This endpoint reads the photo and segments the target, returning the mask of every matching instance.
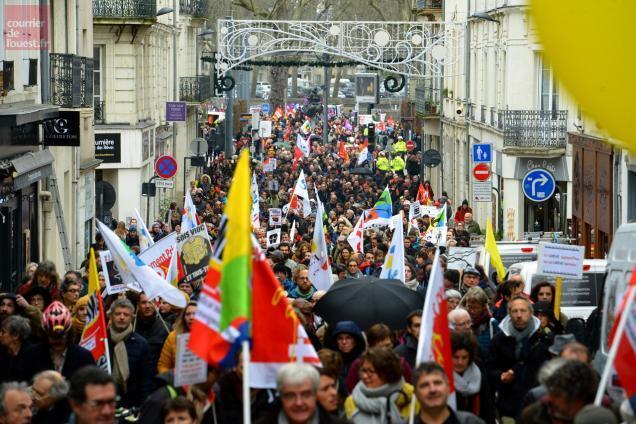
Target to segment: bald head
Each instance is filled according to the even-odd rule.
[[[467,223],[473,222],[472,221],[472,213],[465,213],[464,217],[464,221]]]
[[[457,308],[448,313],[448,317],[449,325],[454,331],[463,332],[467,332],[471,331],[472,320],[468,311],[462,308]]]

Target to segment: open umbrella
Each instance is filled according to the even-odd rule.
[[[334,326],[338,321],[350,320],[355,322],[361,329],[365,330],[375,323],[383,323],[396,330],[406,328],[406,316],[413,310],[422,308],[424,299],[420,294],[407,288],[401,281],[394,279],[381,279],[366,276],[358,279],[347,279],[336,282],[316,304],[313,308],[313,312],[323,318],[330,326]]]

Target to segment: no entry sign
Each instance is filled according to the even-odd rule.
[[[481,181],[485,181],[489,179],[491,175],[491,171],[489,165],[486,163],[478,163],[473,169],[473,175],[476,180]]]
[[[176,161],[173,157],[168,155],[165,155],[160,157],[156,160],[155,167],[156,174],[161,178],[166,179],[172,178],[176,174],[177,170],[177,165]]]

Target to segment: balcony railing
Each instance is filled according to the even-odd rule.
[[[417,0],[416,3],[416,10],[433,9],[441,9],[442,7],[442,0]]]
[[[155,18],[157,10],[156,0],[93,0],[93,18],[99,18],[144,19]]]
[[[502,124],[504,149],[543,149],[566,148],[567,115],[567,110],[550,111],[532,110],[506,110],[500,112],[500,124]]]
[[[416,99],[416,113],[428,115],[434,115],[440,113],[440,90],[438,89],[427,87],[423,88],[419,87],[415,89]]]
[[[493,107],[491,107],[490,110],[490,120],[489,122],[491,126],[495,127],[496,125],[496,121],[495,116],[496,118],[496,109]]]
[[[208,14],[208,0],[180,0],[180,13],[199,17],[206,17]]]
[[[50,53],[50,60],[51,102],[56,105],[72,108],[85,107],[93,107],[93,59],[70,54],[64,54]]]
[[[208,99],[212,96],[210,80],[210,76],[197,76],[193,77],[180,77],[180,100],[191,103],[199,103]]]
[[[103,124],[104,122],[104,101],[97,98],[95,98],[94,101],[94,120],[95,124]]]

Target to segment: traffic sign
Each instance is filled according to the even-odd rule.
[[[174,187],[174,180],[172,179],[156,179],[154,182],[156,188],[169,188],[169,189]]]
[[[524,194],[530,201],[540,202],[548,200],[554,193],[556,186],[556,182],[552,174],[548,171],[542,168],[536,168],[526,173],[523,179],[522,184]]]
[[[488,163],[492,162],[492,144],[486,143],[475,143],[473,146],[473,163]]]
[[[263,103],[261,107],[262,112],[265,114],[269,114],[270,110],[270,106],[269,103]]]
[[[415,143],[411,140],[408,140],[406,143],[406,147],[408,151],[413,151],[415,147]]]
[[[423,161],[424,165],[430,168],[433,168],[437,166],[442,162],[442,158],[440,153],[439,152],[439,151],[432,149],[428,149],[430,150],[425,151],[423,157]]]
[[[155,170],[157,174],[160,178],[167,179],[172,177],[176,174],[177,170],[177,162],[173,157],[168,155],[160,156],[156,161],[155,166]]]
[[[490,178],[491,174],[491,170],[489,165],[485,163],[478,163],[473,169],[473,175],[476,180],[481,181],[486,181]]]
[[[473,203],[478,202],[492,202],[492,181],[490,180],[482,181],[474,179],[472,181],[472,199]]]

